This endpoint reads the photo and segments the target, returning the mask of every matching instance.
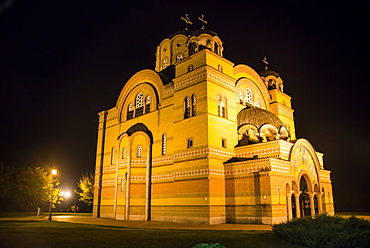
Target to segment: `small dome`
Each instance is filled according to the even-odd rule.
[[[272,75],[278,78],[279,77],[281,76],[275,71],[271,70],[265,70],[261,72],[260,75],[264,77],[266,77],[270,75]]]
[[[240,111],[237,117],[238,124],[238,128],[246,124],[252,124],[259,128],[264,124],[271,124],[278,128],[285,125],[283,123],[275,114],[266,110],[260,108],[256,108],[252,107],[252,108],[247,107]]]
[[[195,31],[191,30],[180,30],[176,32],[175,32],[168,36],[169,39],[171,39],[175,36],[179,34],[182,34],[186,36],[192,35],[191,34]]]

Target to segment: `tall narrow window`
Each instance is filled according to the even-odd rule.
[[[240,91],[238,95],[239,103],[242,104],[244,103],[244,99],[242,91],[241,93]]]
[[[193,139],[189,138],[191,139],[188,139],[187,149],[188,148],[194,147],[193,146]]]
[[[254,106],[255,105],[256,107],[260,107],[260,103],[259,100],[255,100]]]
[[[226,141],[226,139],[222,138],[222,146],[223,148],[227,148]]]
[[[134,115],[134,109],[132,104],[129,104],[128,108],[127,119],[128,120],[133,119]]]
[[[194,71],[193,70],[193,65],[190,65],[188,68],[188,72]]]
[[[125,181],[123,178],[121,181],[121,191],[123,192],[124,191],[124,187]]]
[[[142,148],[143,147],[139,146],[137,148],[137,158],[141,158],[142,156]]]
[[[252,96],[252,92],[248,87],[246,90],[246,103],[253,104]]]
[[[221,98],[221,96],[217,96],[218,108],[218,116],[221,116],[222,114],[221,101],[222,103]]]
[[[195,95],[192,95],[191,98],[191,116],[195,116],[196,114],[196,99]]]
[[[188,97],[187,96],[184,100],[184,117],[185,119],[190,117],[190,102]]]
[[[167,146],[166,134],[165,132],[162,136],[162,155],[165,155],[166,154]]]
[[[112,148],[111,151],[111,165],[115,164],[114,163],[114,154],[115,150],[113,146]]]
[[[141,91],[136,97],[136,102],[135,107],[136,105],[136,110],[135,117],[141,116],[143,113],[143,94]]]
[[[223,72],[223,69],[221,65],[218,65],[218,70],[221,72]]]
[[[226,98],[223,98],[221,104],[221,117],[222,117],[226,118],[227,110],[227,102]]]
[[[151,97],[149,96],[147,96],[145,102],[145,113],[149,113],[150,111]]]
[[[126,158],[126,148],[124,148],[126,147],[122,148],[122,154],[121,158],[124,159]]]
[[[167,58],[166,57],[163,61],[163,69],[167,68],[168,64]]]
[[[220,54],[218,52],[218,45],[215,41],[214,46],[214,51],[216,54]]]

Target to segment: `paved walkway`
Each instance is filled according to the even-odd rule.
[[[168,229],[172,229],[195,230],[260,230],[271,231],[272,229],[270,225],[246,224],[220,224],[216,225],[194,224],[174,223],[170,222],[148,221],[129,221],[119,220],[104,218],[98,218],[82,216],[62,216],[54,215],[53,218],[54,221],[60,221],[78,223],[99,225],[108,226],[122,227],[133,228],[145,228]]]

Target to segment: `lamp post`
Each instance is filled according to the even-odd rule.
[[[57,169],[52,169],[51,173],[52,177],[52,187],[50,196],[49,207],[49,214],[48,221],[52,221],[52,201],[53,197],[54,183],[54,177],[57,173]]]

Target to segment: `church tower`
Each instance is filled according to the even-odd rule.
[[[334,213],[333,206],[330,172],[324,169],[322,153],[317,152],[305,138],[296,140],[291,97],[284,92],[283,82],[279,74],[267,68],[260,74],[247,65],[236,65],[223,56],[223,42],[217,33],[205,28],[206,20],[201,16],[202,28],[194,31],[187,28],[174,33],[163,40],[157,47],[155,69],[148,69],[137,72],[125,83],[114,107],[100,113],[98,132],[94,202],[93,216],[129,220],[164,221],[211,224],[230,223],[253,223],[270,224],[293,218],[325,212]],[[181,18],[191,24],[188,16]]]

